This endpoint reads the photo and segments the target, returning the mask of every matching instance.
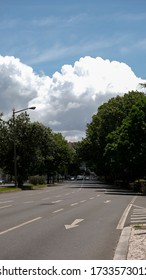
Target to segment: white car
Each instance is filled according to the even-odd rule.
[[[77,180],[83,180],[84,178],[84,176],[82,175],[77,175]]]

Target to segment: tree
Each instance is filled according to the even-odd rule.
[[[104,156],[106,164],[109,168],[110,172],[116,177],[123,178],[128,182],[132,180],[142,178],[146,173],[146,97],[143,95],[143,100],[139,100],[135,105],[133,105],[127,117],[123,120],[122,125],[112,132],[107,136],[108,142],[105,148]]]
[[[72,152],[72,157],[69,165],[68,166],[68,174],[72,176],[76,176],[81,173],[81,169],[80,169],[82,161],[81,154],[81,149],[80,144],[83,142],[70,142],[69,144],[71,148]]]
[[[72,151],[68,143],[61,134],[53,133],[51,129],[38,122],[31,123],[29,117],[26,113],[22,113],[14,119],[13,117],[7,122],[0,120],[0,167],[2,167],[4,171],[12,176],[14,173],[14,142],[16,149],[17,173],[18,186],[21,187],[24,181],[28,179],[29,176],[34,175],[46,175],[51,176],[57,173],[65,174],[68,165],[72,157]]]
[[[25,139],[25,132],[27,125],[29,121],[29,118],[27,114],[20,114],[16,119],[14,123],[14,117],[10,118],[8,122],[2,121],[1,120],[0,132],[1,136],[0,155],[0,164],[4,171],[10,175],[14,175],[14,144],[16,145],[17,157],[16,157],[18,169],[20,165],[21,167],[21,154],[24,153],[24,145],[21,145],[21,149],[20,147],[20,143],[22,138]]]
[[[73,151],[71,147],[67,141],[64,138],[61,133],[54,133],[53,137],[54,139],[54,158],[53,162],[54,170],[59,173],[59,174],[64,175],[68,173],[68,167],[70,163],[72,160],[73,155]]]
[[[117,155],[116,151],[117,143],[116,144],[117,139],[117,135],[121,126],[123,123],[124,119],[126,119],[131,111],[132,106],[138,103],[138,102],[142,104],[146,97],[145,97],[144,93],[135,91],[137,92],[132,91],[127,94],[123,96],[117,96],[116,98],[112,98],[106,103],[99,107],[97,112],[92,118],[92,122],[87,125],[86,138],[82,142],[82,152],[84,149],[84,153],[82,153],[83,158],[85,158],[90,162],[92,161],[93,167],[94,165],[95,170],[98,175],[111,176],[111,168],[114,164],[113,159],[110,154],[113,148],[114,161]],[[107,149],[109,141],[111,136],[116,140],[112,142],[110,146],[111,150],[108,149],[108,154]],[[106,149],[106,154],[104,153]],[[114,132],[117,131],[117,134]],[[122,170],[122,165],[121,168]]]

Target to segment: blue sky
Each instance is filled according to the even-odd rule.
[[[54,131],[59,131],[70,141],[77,141],[85,136],[86,124],[91,121],[93,114],[97,112],[99,106],[113,97],[124,94],[131,90],[137,90],[140,83],[146,81],[146,4],[145,0],[60,0],[27,0],[23,1],[19,0],[0,0],[0,111],[7,117],[11,116],[12,108],[19,109],[36,105],[36,110],[32,113],[30,112],[31,120],[38,121],[48,126]]]
[[[33,67],[34,71],[38,73],[44,72],[47,75],[51,75],[56,71],[60,71],[63,64],[72,64],[81,57],[88,55],[94,57],[100,56],[105,59],[116,60],[124,62],[130,66],[137,76],[142,78],[146,78],[146,69],[145,65],[146,49],[146,0],[73,0],[27,0],[23,1],[19,0],[1,0],[0,11],[0,35],[1,41],[0,50],[0,54],[4,56],[7,55],[18,57],[24,63]]]

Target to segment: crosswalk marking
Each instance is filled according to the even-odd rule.
[[[136,208],[133,209],[130,219],[130,221],[133,225],[133,223],[136,224],[142,223],[146,223],[146,208],[134,205]]]

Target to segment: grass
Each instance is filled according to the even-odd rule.
[[[20,188],[15,188],[14,186],[0,187],[0,193],[10,192],[14,191],[29,190],[33,190],[42,188],[46,187],[46,184],[40,184],[42,185],[38,184],[39,185],[27,184],[29,185],[24,185],[22,189]]]
[[[16,189],[15,187],[0,187],[0,193],[8,192],[12,191],[16,191],[17,190],[17,191],[21,189]]]
[[[138,224],[133,226],[135,229],[146,229],[146,225],[144,224],[145,225],[141,224]]]

